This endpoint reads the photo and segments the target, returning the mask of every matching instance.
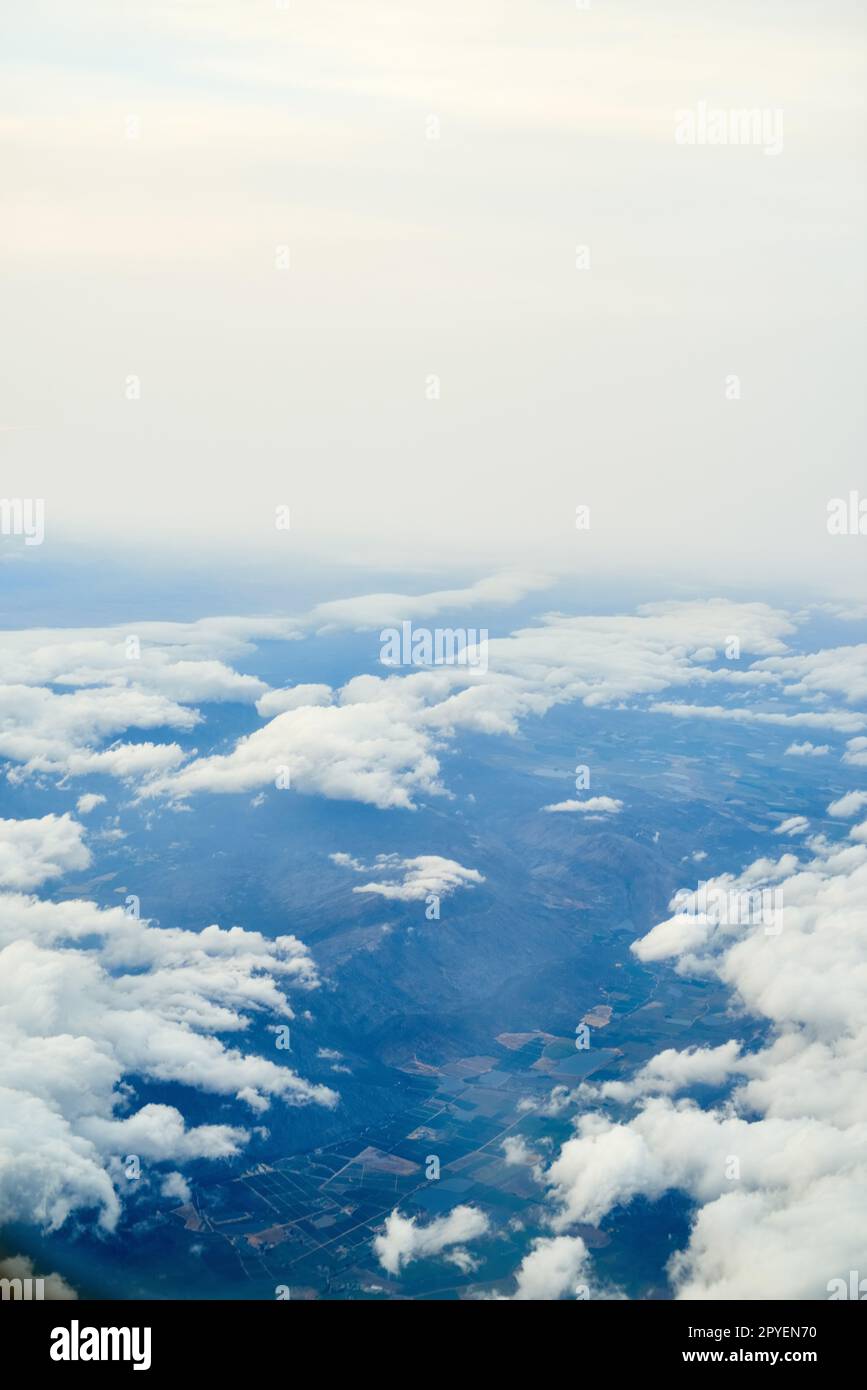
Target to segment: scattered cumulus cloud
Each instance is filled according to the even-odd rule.
[[[588,1250],[582,1238],[576,1236],[559,1235],[552,1237],[541,1237],[534,1240],[531,1250],[524,1257],[516,1273],[516,1288],[511,1297],[517,1301],[552,1301],[587,1293]]]
[[[848,793],[831,803],[827,809],[830,816],[837,818],[847,818],[858,814],[861,809],[867,805],[867,791],[857,790]]]
[[[774,831],[774,835],[787,835],[792,837],[805,833],[809,828],[809,820],[803,816],[796,815],[786,818]]]
[[[867,767],[867,737],[862,736],[848,740],[842,762],[855,766]]]
[[[503,1140],[502,1145],[505,1161],[510,1166],[531,1166],[539,1162],[539,1155],[531,1150],[522,1136],[509,1136]]]
[[[334,1106],[338,1096],[329,1088],[307,1082],[283,1062],[244,1051],[238,1042],[255,1014],[292,1019],[287,989],[313,990],[318,982],[315,967],[304,945],[291,935],[271,939],[239,927],[205,926],[200,932],[154,926],[117,908],[102,909],[87,901],[48,902],[13,891],[0,896],[0,1223],[25,1220],[56,1229],[76,1210],[93,1207],[107,1230],[115,1226],[122,1201],[111,1170],[116,1154],[138,1154],[144,1162],[159,1164],[236,1155],[251,1137],[243,1124],[188,1124],[174,1106],[137,1102],[134,1078],[177,1084],[238,1101],[257,1114],[273,1102]]]
[[[38,819],[0,819],[0,889],[25,890],[35,888],[46,881],[60,876],[67,871],[87,868],[91,862],[91,853],[83,840],[84,827],[68,814],[60,815],[50,814]]]
[[[725,882],[739,892],[766,880],[778,884],[786,906],[783,931],[767,933],[760,922],[742,925],[676,916],[633,944],[633,953],[644,962],[672,959],[679,974],[715,977],[730,988],[738,1008],[767,1023],[767,1038],[754,1051],[744,1052],[733,1042],[714,1049],[667,1050],[646,1063],[629,1083],[606,1083],[595,1095],[631,1106],[633,1113],[620,1120],[587,1105],[595,1088],[581,1087],[584,1106],[575,1121],[575,1137],[566,1141],[547,1173],[554,1229],[565,1233],[573,1223],[598,1224],[612,1208],[640,1195],[654,1200],[673,1187],[687,1193],[696,1208],[688,1241],[669,1261],[669,1277],[678,1299],[826,1298],[828,1280],[865,1265],[867,1218],[867,1076],[863,999],[867,981],[867,847],[856,834],[802,862],[788,854],[775,863],[760,861]],[[727,1088],[725,1102],[704,1108],[683,1092],[700,1081]]]
[[[420,1259],[437,1257],[463,1244],[486,1234],[490,1226],[488,1217],[480,1209],[467,1205],[458,1205],[446,1215],[425,1222],[413,1217],[405,1217],[396,1208],[386,1219],[384,1230],[374,1238],[373,1247],[379,1262],[388,1273],[397,1276],[411,1263]]]
[[[329,856],[335,863],[358,872],[375,872],[383,876],[378,880],[354,886],[353,893],[377,894],[388,899],[407,902],[424,900],[431,894],[441,897],[449,896],[460,888],[471,888],[486,881],[484,876],[477,870],[464,867],[456,861],[436,855],[427,855],[405,858],[395,855],[379,855],[372,866],[366,866],[342,853]]]
[[[162,1181],[160,1191],[163,1197],[184,1203],[188,1203],[192,1196],[190,1185],[180,1172],[174,1171],[167,1174]]]
[[[544,806],[543,811],[551,813],[562,813],[619,814],[623,806],[622,801],[606,796],[597,796],[582,800],[572,799]]]
[[[819,757],[827,755],[830,751],[830,746],[826,744],[820,745],[815,745],[809,741],[805,741],[800,743],[796,742],[791,743],[785,750],[785,756],[800,756]]]

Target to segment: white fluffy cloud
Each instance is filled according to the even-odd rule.
[[[79,796],[76,802],[76,810],[81,815],[88,815],[98,806],[106,802],[106,798],[103,794],[90,793],[86,793]]]
[[[159,694],[119,687],[80,690],[60,695],[49,689],[20,685],[0,686],[0,757],[22,765],[23,774],[39,771],[56,773],[104,770],[126,776],[122,767],[116,769],[109,754],[94,755],[94,745],[129,728],[152,729],[167,727],[190,730],[200,722],[199,714]],[[142,771],[141,765],[135,765],[136,745],[123,745],[132,750],[131,772]]]
[[[524,1257],[516,1273],[517,1288],[511,1298],[517,1301],[550,1301],[569,1296],[576,1297],[580,1291],[587,1292],[588,1249],[581,1237],[559,1235],[554,1237],[542,1237],[535,1240],[531,1250]]]
[[[163,773],[181,763],[185,755],[177,743],[155,743],[147,741],[139,743],[117,743],[105,750],[97,752],[71,752],[67,760],[66,769],[69,776],[74,777],[90,774],[108,775],[122,779],[140,778],[159,773]]]
[[[618,814],[622,809],[622,801],[606,796],[599,796],[580,800],[573,799],[548,805],[542,808],[544,812],[555,813],[569,813],[574,812],[596,814]]]
[[[91,853],[83,841],[83,827],[68,814],[59,816],[51,814],[38,819],[21,820],[0,819],[0,889],[28,890],[67,871],[87,868],[91,861]]]
[[[822,650],[811,653],[772,657],[758,661],[755,665],[756,669],[771,672],[784,683],[786,695],[798,697],[830,694],[843,697],[847,702],[864,704],[867,699],[867,643]]]
[[[132,623],[127,627],[76,629],[32,629],[5,631],[0,652],[0,680],[3,684],[54,685],[73,688],[133,688],[161,695],[172,701],[227,700],[252,701],[267,688],[261,680],[236,672],[224,663],[250,653],[256,640],[289,640],[300,635],[300,624],[291,619],[212,617],[189,623],[159,622]]]
[[[307,706],[311,707],[328,705],[332,702],[333,693],[330,686],[323,684],[300,684],[293,687],[268,691],[256,701],[256,710],[262,717],[271,718],[286,711]]]
[[[846,751],[842,759],[845,763],[856,766],[867,766],[867,737],[862,736],[847,740]]]
[[[539,1156],[532,1151],[528,1146],[525,1139],[519,1135],[512,1135],[503,1140],[502,1146],[505,1162],[510,1166],[530,1166],[538,1162]]]
[[[786,835],[792,837],[804,833],[809,827],[809,820],[803,816],[796,815],[787,818],[778,826],[775,829],[773,833],[777,835]]]
[[[163,1197],[180,1201],[182,1203],[188,1203],[191,1197],[191,1189],[189,1184],[180,1172],[174,1171],[167,1174],[161,1184],[160,1192]]]
[[[28,1220],[56,1228],[77,1208],[97,1207],[102,1225],[110,1228],[117,1220],[120,1202],[111,1174],[117,1155],[138,1154],[144,1164],[181,1162],[197,1157],[224,1157],[238,1152],[250,1136],[244,1127],[221,1124],[189,1126],[172,1106],[136,1103],[135,1077],[190,1086],[215,1095],[237,1098],[258,1113],[274,1098],[293,1104],[335,1104],[337,1097],[327,1087],[310,1084],[282,1062],[250,1053],[223,1038],[243,1034],[253,1013],[292,1018],[286,987],[310,989],[317,985],[315,967],[303,944],[289,935],[270,940],[255,932],[209,926],[198,932],[152,926],[116,908],[105,910],[85,901],[49,902],[15,893],[0,894],[0,1222]]]
[[[340,691],[338,704],[295,707],[276,715],[267,725],[239,741],[232,753],[199,758],[174,773],[156,779],[144,789],[147,796],[166,795],[179,800],[197,792],[238,793],[275,785],[278,778],[288,772],[292,790],[369,803],[382,808],[414,806],[414,798],[423,793],[434,795],[444,791],[438,779],[439,765],[432,751],[432,740],[419,721],[420,703],[406,681],[382,681],[374,677],[357,677]]]
[[[822,745],[815,745],[808,740],[800,743],[796,742],[791,743],[785,750],[785,756],[803,756],[818,757],[827,755],[830,751],[830,746],[826,744]]]
[[[827,1298],[827,1282],[867,1263],[867,1042],[863,1006],[867,981],[867,847],[855,832],[842,844],[825,846],[805,864],[788,855],[775,863],[760,861],[738,877],[725,876],[725,886],[741,893],[760,883],[775,883],[785,902],[784,929],[768,932],[760,921],[739,924],[681,912],[632,946],[637,957],[646,962],[674,959],[679,973],[715,976],[731,988],[738,1007],[768,1023],[767,1039],[757,1050],[743,1053],[736,1045],[658,1054],[630,1082],[581,1087],[581,1097],[636,1104],[632,1117],[617,1121],[594,1107],[577,1118],[576,1137],[566,1142],[548,1172],[556,1230],[565,1231],[574,1222],[598,1223],[613,1206],[642,1194],[652,1199],[675,1187],[691,1196],[697,1208],[688,1244],[670,1260],[669,1272],[677,1297],[690,1299]],[[676,1094],[699,1081],[731,1087],[726,1102],[708,1109]]]
[[[731,1075],[740,1056],[740,1045],[733,1040],[714,1048],[693,1047],[685,1050],[668,1049],[656,1055],[638,1071],[630,1082],[615,1081],[604,1083],[598,1087],[589,1086],[579,1089],[582,1094],[625,1101],[652,1094],[670,1094],[699,1083],[719,1085]]]
[[[374,1238],[373,1246],[380,1263],[390,1274],[397,1276],[410,1263],[419,1259],[436,1257],[455,1247],[462,1247],[463,1243],[483,1235],[488,1231],[490,1223],[486,1215],[478,1209],[467,1205],[457,1205],[448,1214],[425,1223],[416,1218],[404,1217],[396,1208],[386,1219],[384,1231]]]
[[[390,876],[355,886],[352,892],[377,895],[397,901],[422,901],[432,894],[442,897],[451,895],[460,887],[470,888],[485,882],[484,876],[477,870],[464,867],[456,861],[436,855],[424,855],[406,858],[395,855],[379,854],[372,866],[367,866],[345,854],[332,854],[331,859],[339,865],[352,868],[356,872],[373,872]]]
[[[867,791],[856,790],[848,793],[831,803],[827,808],[830,815],[836,818],[846,818],[856,815],[863,807],[867,806]]]
[[[302,627],[291,619],[215,618],[192,623],[138,623],[122,628],[4,631],[0,645],[0,757],[21,765],[21,776],[36,772],[100,772],[123,778],[139,777],[174,766],[184,757],[178,745],[125,745],[110,754],[96,751],[104,740],[131,728],[154,729],[163,727],[190,730],[202,721],[198,711],[189,707],[193,702],[232,701],[251,703],[267,691],[267,685],[258,678],[236,672],[225,661],[252,652],[255,640],[300,637]]]

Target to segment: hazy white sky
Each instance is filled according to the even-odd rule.
[[[4,333],[0,419],[4,496],[45,496],[47,541],[218,548],[224,558],[310,552],[387,567],[517,563],[611,574],[640,570],[654,589],[675,571],[700,581],[787,579],[846,595],[864,590],[867,537],[828,537],[827,499],[867,488],[863,435],[864,31],[861,7],[848,1],[709,4],[555,0],[351,0],[173,0],[142,5],[119,0],[33,0],[6,21],[2,78]],[[709,108],[782,111],[783,149],[676,144],[676,112]],[[291,506],[292,532],[275,530],[276,505]],[[577,504],[591,506],[591,530],[575,531]],[[729,376],[740,377],[740,400],[725,398]],[[589,247],[589,269],[576,269],[576,246]],[[140,378],[141,399],[126,399],[128,377]],[[276,268],[277,247],[288,247],[289,269]]]

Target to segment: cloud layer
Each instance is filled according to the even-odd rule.
[[[533,625],[487,642],[487,669],[456,664],[356,676],[338,688],[317,681],[275,689],[227,664],[252,652],[257,641],[297,641],[321,631],[350,628],[369,632],[374,653],[380,624],[463,612],[484,626],[488,608],[526,595],[547,582],[537,575],[505,573],[461,589],[418,594],[374,594],[327,602],[293,618],[212,618],[193,623],[142,623],[123,629],[26,630],[8,634],[0,664],[0,750],[14,779],[49,774],[75,778],[104,774],[137,784],[141,797],[182,802],[198,794],[256,794],[271,787],[409,811],[427,799],[451,795],[441,773],[440,752],[463,733],[516,735],[523,721],[570,702],[612,707],[637,705],[670,716],[819,729],[851,736],[843,759],[858,764],[866,718],[853,708],[826,708],[828,697],[844,695],[850,705],[859,688],[863,648],[834,648],[802,658],[787,654],[786,640],[796,629],[791,616],[765,604],[712,599],[646,604],[632,614],[570,617],[552,612]],[[225,752],[185,753],[176,739],[129,742],[129,730],[193,732],[203,727],[202,703],[230,700],[254,706],[263,723]],[[750,704],[699,703],[659,698],[678,688],[710,686],[750,695]],[[621,808],[613,797],[554,803],[545,810],[611,813]],[[789,745],[792,754],[830,750],[807,743]]]
[[[515,735],[523,719],[542,715],[557,705],[580,701],[589,706],[611,706],[658,694],[670,687],[720,682],[766,685],[776,681],[772,673],[743,671],[722,656],[735,634],[739,652],[763,656],[785,650],[784,637],[795,630],[787,615],[764,604],[742,604],[711,600],[644,605],[633,615],[574,618],[552,613],[537,625],[487,642],[488,669],[451,665],[427,669],[408,667],[403,674],[357,676],[335,691],[319,685],[270,692],[258,698],[257,708],[270,722],[239,741],[231,752],[201,757],[147,781],[143,795],[182,800],[200,792],[239,793],[287,783],[300,792],[361,801],[380,807],[412,809],[421,799],[449,795],[442,780],[438,751],[462,732]],[[332,606],[327,615],[343,623],[369,624],[376,618],[406,613],[396,596],[376,595]],[[433,593],[415,600],[420,612],[437,611],[446,596]],[[844,713],[841,727],[853,732],[863,725],[854,714]],[[819,722],[830,722],[827,714],[815,715]]]

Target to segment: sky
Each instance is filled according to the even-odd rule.
[[[0,535],[0,758],[6,764],[0,834],[0,1071],[15,1148],[0,1194],[0,1221],[30,1215],[55,1228],[80,1209],[98,1210],[107,1231],[120,1219],[115,1153],[126,1147],[166,1166],[167,1198],[183,1197],[188,1162],[239,1154],[272,1102],[334,1108],[335,1089],[230,1044],[260,1012],[292,1020],[322,983],[306,942],[226,921],[194,931],[51,893],[123,840],[122,815],[191,819],[202,806],[261,805],[291,766],[293,794],[387,818],[454,804],[449,756],[478,735],[514,741],[557,707],[637,712],[699,728],[714,746],[736,727],[778,736],[805,777],[844,778],[817,825],[794,803],[757,860],[720,870],[725,887],[781,886],[791,910],[785,935],[732,934],[678,904],[630,946],[636,960],[723,983],[736,1007],[767,1027],[761,1047],[666,1049],[628,1080],[574,1092],[574,1134],[538,1169],[547,1221],[515,1275],[514,1298],[572,1293],[589,1257],[577,1227],[602,1220],[617,1204],[678,1186],[699,1215],[670,1275],[679,1297],[810,1295],[864,1255],[850,1212],[863,1198],[867,695],[867,472],[864,465],[864,17],[856,3],[518,0],[235,0],[35,0],[3,21],[0,121],[6,204],[0,244],[6,322],[0,353],[0,492],[46,505],[40,544]],[[486,892],[486,866],[440,855],[420,831],[410,852],[333,843],[344,891],[399,905]],[[380,630],[407,620],[491,628],[486,667],[390,670],[377,665]],[[423,1226],[395,1209],[376,1241],[386,1272],[487,1237],[487,1217],[461,1206]],[[118,1106],[125,1076],[194,1085],[250,1109],[242,1125],[202,1124],[168,1105]],[[617,823],[625,803],[608,795],[555,797],[545,785],[537,807],[547,824]],[[760,114],[751,140],[706,141],[708,112],[728,134],[743,109]],[[753,1163],[732,1201],[716,1159],[731,1147]],[[250,719],[210,740],[207,711],[222,704]],[[854,533],[828,531],[833,499],[853,499]],[[725,1088],[725,1101],[698,1109],[687,1094],[695,1084]]]
[[[863,463],[864,40],[856,4],[732,4],[699,11],[694,4],[440,3],[265,2],[32,3],[6,21],[1,132],[9,216],[1,229],[7,313],[17,330],[4,341],[0,431],[6,495],[45,497],[47,548],[112,549],[274,569],[298,560],[436,571],[541,563],[564,575],[790,583],[839,598],[856,593],[865,573],[862,538],[827,534],[827,501],[867,487]],[[755,108],[779,123],[779,139],[741,146],[677,143],[678,121],[701,105],[725,111]],[[576,506],[590,507],[590,529],[576,530]],[[276,528],[276,508],[289,507],[290,530]]]

